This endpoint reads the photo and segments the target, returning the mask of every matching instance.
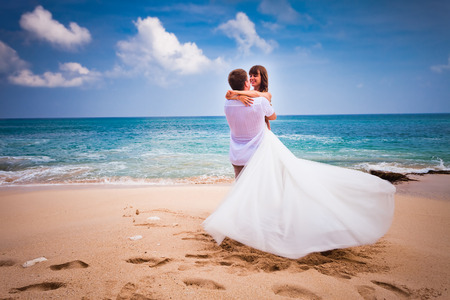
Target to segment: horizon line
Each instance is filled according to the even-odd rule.
[[[174,115],[170,116],[99,116],[69,117],[24,117],[0,118],[0,120],[27,120],[50,119],[109,119],[142,118],[190,118],[225,117],[225,115],[203,115],[198,116],[182,115]],[[450,114],[450,112],[444,112],[434,113],[427,112],[423,113],[368,113],[330,114],[283,114],[277,115],[277,117],[300,116],[360,116],[383,115],[441,115]]]

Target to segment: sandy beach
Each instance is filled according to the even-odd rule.
[[[230,188],[229,184],[143,187],[87,186],[8,187],[0,188],[0,299],[290,299],[450,299],[450,175],[417,176],[418,180],[397,185],[395,217],[390,230],[376,244],[312,254],[297,260],[283,258],[255,250],[228,239],[219,247],[202,228],[201,223],[220,203]],[[23,263],[41,257],[46,260],[24,268]]]

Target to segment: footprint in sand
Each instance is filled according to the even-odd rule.
[[[82,268],[86,268],[90,266],[88,264],[84,262],[79,260],[74,260],[76,261],[73,261],[57,265],[51,265],[50,268],[52,270],[58,270],[71,269]]]
[[[55,290],[65,286],[67,284],[60,282],[42,282],[44,283],[34,284],[18,288],[14,288],[9,291],[9,293],[17,293],[25,291],[44,291]]]
[[[399,297],[399,299],[408,299],[411,295],[411,293],[408,288],[404,287],[399,287],[393,284],[372,280],[371,282],[387,290],[391,291]]]
[[[204,259],[208,259],[212,257],[208,254],[186,254],[185,257],[188,258],[193,258]]]
[[[15,265],[16,262],[12,260],[0,260],[0,267],[4,267],[11,266]]]
[[[116,300],[127,300],[131,299],[142,300],[150,300],[153,298],[149,298],[143,295],[136,292],[138,288],[134,283],[128,282],[121,290],[118,295],[117,294]]]
[[[273,286],[272,289],[275,294],[278,295],[286,297],[294,298],[298,298],[310,300],[318,300],[322,299],[321,297],[308,290],[304,288],[299,286],[289,285],[279,285],[277,286]]]
[[[127,259],[126,262],[134,264],[146,264],[150,267],[152,268],[161,266],[166,264],[172,260],[173,259],[165,258],[149,258],[141,257],[138,257],[134,258]]]
[[[377,300],[377,298],[375,295],[375,288],[369,286],[363,285],[359,286],[357,286],[357,290],[364,300]]]
[[[182,282],[184,282],[186,286],[190,286],[197,287],[204,289],[219,290],[225,290],[225,287],[222,285],[211,280],[206,279],[192,278],[191,279],[187,279]]]
[[[214,242],[213,238],[209,235],[204,233],[191,233],[193,234],[189,237],[183,237],[182,240],[191,240],[204,242],[209,243]],[[173,235],[175,235],[182,234],[180,233],[176,234]]]
[[[208,254],[186,254],[185,257],[187,258],[191,258],[202,259],[194,262],[198,266],[203,266],[207,265],[211,263],[209,259],[212,257]]]

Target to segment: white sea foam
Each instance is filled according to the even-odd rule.
[[[128,165],[124,162],[113,162],[91,165],[48,166],[34,167],[17,171],[0,171],[0,186],[33,185],[87,185],[91,184],[133,186],[153,186],[172,185],[232,183],[233,178],[230,166],[219,161],[199,164],[195,161],[181,163],[176,161],[172,165],[162,164],[155,166],[149,166],[147,170],[143,165]],[[450,170],[440,158],[428,163],[417,164],[392,162],[393,161],[357,163],[358,159],[354,160],[351,156],[341,156],[336,157],[332,155],[325,158],[322,155],[304,158],[324,162],[349,168],[354,161],[352,168],[368,171],[373,170],[401,173],[427,173],[431,170]],[[211,170],[211,174],[193,176],[189,174],[202,174],[206,169]],[[146,178],[148,174],[162,174],[161,177]],[[131,171],[132,175],[126,175]]]
[[[85,153],[81,152],[76,154],[76,156],[80,158],[91,159],[97,160],[98,159],[106,159],[107,157],[106,155],[98,153]]]
[[[307,142],[308,141],[312,141],[319,142],[323,144],[338,143],[343,142],[343,139],[340,137],[334,137],[320,136],[314,135],[294,134],[291,134],[287,135],[278,135],[278,138],[282,140],[290,140]]]
[[[431,171],[449,171],[450,169],[444,165],[443,161],[439,159],[437,162],[438,164],[434,166],[416,165],[408,166],[404,165],[394,162],[367,163],[363,163],[355,165],[355,169],[361,169],[369,172],[370,170],[408,174],[412,173],[425,174]]]
[[[169,178],[157,178],[153,179],[141,178],[134,178],[126,176],[121,177],[105,177],[97,179],[88,180],[76,182],[78,183],[97,184],[115,185],[134,186],[160,185],[172,185],[176,184],[176,181]]]
[[[81,166],[60,166],[46,167],[40,166],[42,167],[34,167],[23,170],[15,171],[0,171],[0,185],[30,184],[41,184],[57,182],[63,182],[72,178],[85,174],[91,170],[89,167]]]
[[[0,156],[0,163],[9,163],[7,162],[14,163],[18,163],[27,161],[41,163],[46,162],[50,162],[55,160],[47,156]]]
[[[127,169],[128,167],[126,163],[127,162],[117,161],[113,161],[111,162],[107,162],[99,164],[96,164],[96,168],[100,169],[99,170],[99,174],[108,174],[123,170]]]
[[[232,183],[234,179],[231,175],[227,176],[204,175],[184,178],[134,178],[127,176],[101,177],[73,178],[67,177],[69,178],[42,178],[30,176],[21,178],[20,173],[22,172],[14,172],[15,175],[9,174],[13,172],[0,171],[0,186],[37,186],[60,185],[107,185],[130,186],[156,186],[179,185],[202,184]]]
[[[444,161],[441,159],[437,157],[438,158],[436,158],[439,164],[437,167],[438,169],[436,170],[449,170],[450,168],[449,168],[444,165]]]

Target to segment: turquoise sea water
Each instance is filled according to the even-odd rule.
[[[151,118],[113,118],[0,120],[0,186],[48,184],[81,184],[96,183],[119,184],[162,184],[232,182],[233,171],[228,159],[229,131],[225,117],[157,117]],[[273,131],[280,139],[297,157],[365,171],[380,170],[407,173],[415,172],[425,173],[431,170],[450,170],[450,114],[418,114],[414,115],[340,115],[318,116],[281,116],[271,123]]]

